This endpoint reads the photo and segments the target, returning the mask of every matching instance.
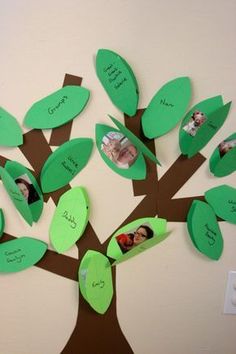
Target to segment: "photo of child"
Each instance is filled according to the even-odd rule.
[[[195,111],[192,115],[189,121],[183,128],[186,132],[188,134],[191,136],[195,136],[197,132],[201,125],[205,122],[207,118],[204,113],[203,113],[199,111]]]
[[[118,132],[113,132],[111,131],[103,137],[102,142],[101,149],[106,155],[109,159],[117,165],[117,167],[125,169],[129,168],[136,160],[138,153],[137,149],[122,133]]]
[[[150,226],[149,227],[147,224],[143,224],[133,231],[131,230],[130,232],[121,234],[117,236],[116,237],[117,242],[122,252],[122,253],[126,253],[135,247],[141,244],[147,240],[153,237],[154,233]]]
[[[32,183],[27,175],[26,174],[19,177],[15,180],[15,182],[29,205],[39,200],[40,199],[38,194]]]
[[[220,157],[222,157],[229,151],[236,146],[236,139],[232,139],[232,140],[223,141],[218,145],[219,153],[220,153]]]

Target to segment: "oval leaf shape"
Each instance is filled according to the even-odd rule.
[[[191,85],[189,77],[181,77],[173,80],[165,84],[154,96],[145,111],[142,117],[141,121],[144,135],[150,139],[159,137],[167,133],[174,128],[181,119],[185,113],[190,101],[191,97]]]
[[[69,141],[65,143],[55,150],[49,157],[45,163],[42,169],[40,178],[41,182],[42,189],[45,193],[54,191],[68,184],[86,165],[91,155],[92,150],[93,146],[93,141],[89,138],[77,138]]]
[[[205,197],[206,201],[210,204],[214,211],[216,215],[225,220],[231,223],[236,224],[236,189],[230,186],[226,185],[222,185],[216,187],[209,190],[205,193]]]
[[[137,148],[120,131],[109,126],[100,124],[96,124],[96,144],[99,152],[101,156],[104,161],[113,171],[126,178],[136,180],[142,180],[146,178],[146,164],[143,155],[139,153]],[[127,163],[122,163],[117,160],[122,153],[122,161],[127,160]],[[132,150],[133,151],[128,151],[128,148]]]
[[[235,133],[231,135],[226,139],[220,143],[214,151],[211,157],[209,163],[210,167],[210,171],[217,177],[223,177],[228,175],[236,171],[236,133]]]
[[[39,129],[49,129],[57,127],[62,125],[68,122],[73,119],[83,110],[87,103],[90,94],[88,90],[79,86],[67,85],[46,97],[40,100],[33,104],[26,114],[24,120],[24,124],[28,127]]]
[[[0,108],[0,145],[5,146],[11,147],[15,147],[23,144],[23,138],[22,131],[16,119],[11,114],[6,111],[1,107]]]
[[[3,211],[0,207],[0,237],[2,236],[4,231],[5,225],[5,220]]]
[[[208,144],[208,143],[212,138],[218,131],[224,123],[228,115],[229,110],[231,105],[231,101],[225,105],[221,107],[208,116],[205,121],[198,130],[195,136],[192,141],[192,143],[189,147],[188,154],[188,158],[190,158],[197,154],[202,148]]]
[[[47,249],[47,244],[40,240],[28,237],[22,237],[14,240],[8,241],[0,244],[0,272],[5,273],[9,273],[21,271],[30,267],[37,263],[44,255]]]
[[[106,312],[110,305],[113,295],[113,288],[111,266],[109,261],[107,257],[102,254],[98,252],[89,250],[86,253],[81,262],[79,269],[79,284],[81,292],[84,298],[97,313],[103,314]]]
[[[5,169],[14,180],[17,185],[21,190],[24,194],[26,201],[32,215],[33,221],[37,222],[42,214],[44,203],[43,196],[40,188],[35,178],[31,172],[27,168],[21,164],[15,161],[8,161],[5,166]]]
[[[191,108],[191,110],[187,113],[182,122],[180,127],[179,134],[179,144],[182,154],[187,155],[193,140],[193,139],[201,125],[204,121],[209,115],[223,106],[223,101],[222,96],[218,96],[212,97],[200,102]],[[195,120],[197,117],[197,122],[201,123],[196,125]]]
[[[4,186],[8,194],[18,211],[27,222],[31,226],[33,222],[32,214],[27,203],[25,198],[18,187],[17,186],[14,180],[7,171],[7,170],[1,167],[0,168],[0,175]]]
[[[85,229],[88,222],[89,212],[89,203],[88,196],[85,189],[81,187],[74,187],[62,195],[57,206],[49,229],[50,239],[53,246],[58,253],[62,253],[66,251],[73,246],[76,242],[82,235]]]
[[[112,264],[115,265],[131,258],[154,246],[164,240],[169,234],[166,229],[167,227],[167,223],[165,219],[149,217],[138,219],[124,226],[115,232],[110,241],[108,245],[107,252],[107,256],[116,260],[117,261]]]
[[[195,247],[202,253],[208,257],[214,260],[218,260],[223,252],[223,239],[218,225],[217,220],[212,208],[206,203],[198,200],[194,200],[189,211],[187,218],[187,224],[189,233]]]
[[[139,95],[137,81],[132,70],[126,61],[120,56],[116,53],[112,51],[105,49],[99,49],[96,58],[96,69],[97,75],[107,93],[114,105],[118,107],[121,111],[125,113],[129,116],[134,116],[137,110]]]

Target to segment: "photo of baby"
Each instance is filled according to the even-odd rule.
[[[103,137],[102,142],[101,149],[106,155],[109,159],[117,165],[117,167],[125,169],[129,168],[136,160],[138,153],[137,149],[122,133],[118,132],[113,132],[111,131]]]
[[[218,145],[219,153],[220,153],[220,157],[222,157],[229,151],[236,146],[236,139],[232,139],[232,140],[223,141]]]
[[[207,118],[204,113],[203,113],[199,111],[195,111],[192,115],[189,121],[183,128],[184,131],[191,136],[195,136],[198,130],[206,120]]]
[[[122,252],[122,253],[126,253],[135,247],[141,244],[147,240],[153,237],[154,233],[150,226],[147,224],[142,224],[136,229],[127,233],[124,233],[117,236],[116,237],[117,242]]]
[[[15,182],[29,205],[39,200],[40,199],[38,194],[32,183],[29,178],[26,174],[24,174],[16,179]]]

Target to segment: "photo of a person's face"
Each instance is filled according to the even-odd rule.
[[[20,191],[28,204],[31,204],[40,199],[38,194],[28,176],[26,174],[17,178],[15,181]]]
[[[104,136],[102,142],[101,149],[111,161],[115,163],[118,167],[123,168],[125,169],[130,167],[135,161],[138,155],[138,153],[137,149],[122,133],[116,132],[110,132]]]
[[[191,136],[195,136],[197,132],[201,125],[205,122],[207,118],[204,113],[199,111],[194,111],[189,121],[183,128],[184,132],[185,130],[187,134]]]
[[[122,252],[122,253],[126,253],[135,247],[141,244],[147,240],[153,237],[154,233],[150,226],[149,226],[145,224],[144,225],[140,225],[137,229],[133,230],[131,230],[127,233],[124,233],[117,236],[116,237],[117,242]]]
[[[229,151],[236,146],[236,139],[232,139],[232,140],[223,141],[218,145],[219,153],[220,153],[220,157],[222,157]]]
[[[27,201],[28,201],[29,194],[29,190],[25,183],[22,181],[23,182],[18,182],[17,184],[22,194]]]

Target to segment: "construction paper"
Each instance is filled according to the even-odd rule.
[[[0,207],[0,237],[2,236],[4,231],[5,225],[5,220],[3,211]]]
[[[115,265],[124,261],[154,246],[166,238],[169,234],[166,229],[167,225],[166,220],[164,219],[150,217],[146,217],[135,220],[116,231],[108,245],[107,252],[107,256],[116,260],[112,265]],[[149,229],[151,233],[150,238],[140,237],[139,233],[148,235],[147,230],[145,230],[145,226]],[[138,241],[133,241],[136,237]]]
[[[19,212],[29,225],[32,225],[33,221],[33,219],[32,214],[24,196],[23,195],[20,190],[17,186],[14,180],[7,171],[7,170],[1,167],[0,168],[0,175],[4,186],[7,192],[15,206]]]
[[[30,267],[37,263],[41,259],[45,253],[47,249],[47,244],[40,240],[28,237],[22,237],[14,240],[8,241],[0,244],[0,272],[5,273],[11,273],[21,271]]]
[[[235,133],[231,135],[226,139],[220,143],[214,151],[212,155],[209,160],[210,170],[216,177],[223,177],[228,175],[236,171],[236,133]]]
[[[19,163],[15,161],[8,161],[5,166],[5,169],[17,184],[17,182],[23,183],[23,188],[25,188],[25,183],[28,187],[29,193],[27,201],[28,206],[32,215],[32,217],[33,221],[37,222],[39,219],[42,213],[44,204],[43,197],[41,190],[35,178],[32,174],[26,167]]]
[[[236,189],[228,185],[222,185],[211,189],[206,192],[205,193],[205,197],[206,201],[210,204],[214,211],[217,216],[231,223],[236,224]]]
[[[104,161],[113,171],[126,178],[136,180],[141,180],[145,179],[146,175],[146,166],[144,158],[142,154],[138,152],[138,150],[131,141],[127,140],[123,133],[116,129],[112,127],[105,125],[100,124],[96,124],[96,144],[99,152],[101,156]],[[131,149],[132,154],[127,155],[127,159],[132,161],[128,163],[120,163],[118,160],[121,152],[129,149]],[[134,158],[131,157],[134,156]]]
[[[174,128],[181,119],[185,113],[190,101],[191,97],[191,85],[189,77],[179,77],[165,84],[154,96],[145,111],[142,117],[142,126],[144,135],[150,139],[159,137],[167,133]]]
[[[78,86],[66,86],[35,103],[32,106],[28,111],[24,119],[24,124],[28,127],[36,129],[48,129],[58,127],[64,124],[73,119],[83,110],[86,105],[90,95],[88,90],[82,87]]]
[[[62,195],[60,199],[54,214],[49,230],[50,240],[53,246],[58,253],[62,253],[66,251],[73,246],[76,242],[82,235],[85,229],[88,222],[89,212],[89,203],[88,196],[86,190],[82,187],[74,187]]]
[[[182,154],[187,155],[188,153],[189,147],[192,143],[193,138],[196,134],[201,125],[205,122],[204,119],[205,117],[209,117],[209,115],[223,106],[223,101],[222,96],[218,95],[219,96],[212,97],[204,100],[193,106],[190,110],[185,116],[181,124],[179,132],[179,143]],[[199,114],[202,115],[203,120],[198,120],[198,124],[193,123],[194,118],[198,116]]]
[[[98,252],[89,250],[86,253],[81,262],[79,269],[79,284],[81,292],[84,298],[97,313],[104,314],[110,305],[113,295],[113,289],[111,268],[110,263],[107,257],[102,254]]]
[[[129,116],[134,116],[136,112],[138,103],[139,95],[137,81],[132,70],[126,61],[120,56],[116,53],[106,49],[99,49],[96,58],[96,69],[97,75],[107,93],[114,105],[118,107],[121,111],[125,113]]]
[[[218,260],[223,252],[223,239],[217,221],[216,217],[212,208],[206,203],[198,200],[194,200],[190,208],[187,218],[187,224],[189,233],[195,247],[202,253],[208,257],[214,260]]]
[[[23,144],[23,138],[22,131],[16,119],[11,114],[6,111],[1,107],[0,108],[0,145],[5,146],[11,147],[15,147],[20,145]]]
[[[109,115],[110,118],[120,131],[137,147],[139,151],[145,155],[151,160],[157,164],[161,165],[157,158],[156,157],[144,144],[140,139],[136,136],[127,128],[117,120],[111,116]]]
[[[49,157],[45,163],[42,169],[40,178],[41,182],[42,189],[45,193],[54,191],[58,189],[67,185],[86,165],[90,157],[92,151],[93,143],[92,139],[88,138],[77,138],[69,141],[65,143],[55,150]]]

